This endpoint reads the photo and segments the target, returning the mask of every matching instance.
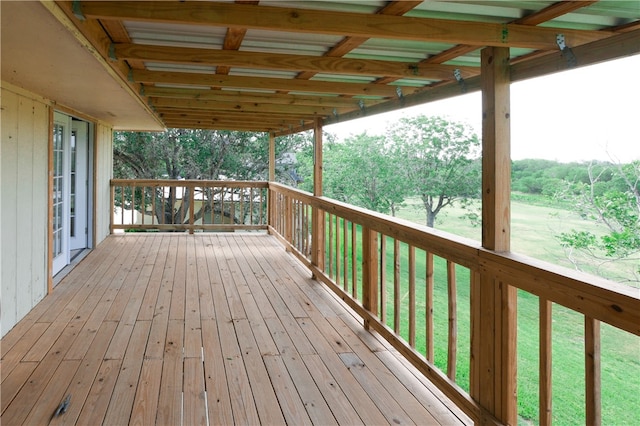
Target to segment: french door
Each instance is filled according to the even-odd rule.
[[[88,247],[89,197],[88,185],[89,165],[89,123],[75,119],[62,113],[55,112],[54,116],[53,137],[53,195],[53,224],[52,228],[53,236],[53,272],[54,276],[70,262],[72,251]]]

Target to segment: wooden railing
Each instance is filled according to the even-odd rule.
[[[489,283],[532,294],[539,298],[539,418],[542,425],[551,424],[551,341],[552,329],[551,312],[553,304],[561,305],[582,315],[584,319],[584,377],[575,381],[585,380],[585,412],[587,424],[600,424],[600,321],[635,335],[640,335],[640,298],[638,290],[523,256],[488,251],[476,242],[304,192],[278,184],[269,183],[269,228],[311,271],[314,276],[325,283],[356,312],[363,318],[365,326],[378,332],[424,374],[476,423],[499,423],[491,413],[499,411],[478,397],[496,381],[515,381],[517,377],[502,377],[476,356],[490,344],[488,351],[501,361],[507,352],[517,351],[515,335],[479,342],[480,327],[493,326],[485,317],[496,313],[483,311],[481,287]],[[493,404],[515,407],[516,392],[500,396]],[[468,378],[458,377],[456,367],[466,364],[470,372]],[[461,306],[458,302],[460,292],[468,292],[469,305]],[[424,284],[424,291],[416,292],[416,280]],[[445,357],[439,364],[447,367],[439,369],[435,361],[438,356]],[[433,276],[437,271],[446,271],[446,276]],[[517,322],[517,317],[513,311],[510,318]],[[434,288],[439,297],[434,299]],[[502,310],[516,308],[503,306]]]
[[[267,200],[266,196],[268,184],[264,182],[185,180],[146,180],[112,179],[111,184],[111,233],[115,230],[135,230],[188,231],[192,234],[195,230],[210,231],[261,229],[267,229]]]

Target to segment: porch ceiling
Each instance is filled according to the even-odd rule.
[[[557,44],[557,34],[562,34],[580,66],[640,52],[640,3],[627,1],[519,1],[497,2],[467,1],[239,1],[164,2],[58,1],[59,21],[70,21],[104,59],[104,64],[140,102],[138,117],[150,120],[143,106],[148,104],[165,126],[266,131],[285,133],[311,127],[317,118],[326,124],[430,101],[478,89],[479,53],[484,46],[510,46],[512,81],[566,69],[568,65]]]

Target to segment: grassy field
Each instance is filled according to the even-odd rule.
[[[603,425],[640,425],[640,338],[602,324],[602,413]],[[584,424],[584,317],[558,305],[553,305],[553,420],[556,425]],[[560,209],[513,202],[512,209],[513,220],[512,247],[514,251],[555,263],[563,263],[564,252],[552,235],[563,229],[589,227],[588,223]],[[538,424],[538,297],[520,291],[518,298],[518,392],[520,424]],[[469,317],[469,271],[462,267],[456,267],[458,307],[458,352],[456,380],[466,390],[469,385],[469,350],[470,340]],[[447,293],[445,260],[435,257],[434,296],[434,330],[435,364],[446,373],[447,361]],[[417,319],[416,348],[425,354],[425,253],[416,250],[416,291]],[[480,229],[459,218],[463,213],[460,209],[452,209],[445,215],[441,215],[436,226],[440,229],[474,239],[480,240]],[[400,333],[408,340],[408,248],[401,245],[401,268],[402,272]],[[393,242],[389,240],[387,246],[387,294],[393,295]],[[421,223],[425,220],[423,214],[415,204],[408,203],[398,216]],[[387,323],[393,327],[393,299],[387,302]]]

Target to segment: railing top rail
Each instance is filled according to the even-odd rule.
[[[197,187],[206,186],[229,187],[243,187],[264,188],[268,187],[268,181],[243,181],[221,180],[200,180],[192,179],[188,180],[166,179],[111,179],[111,186],[135,185],[140,186],[182,186]]]
[[[270,186],[283,193],[292,195],[313,206],[330,213],[338,215],[352,222],[365,226],[370,229],[410,244],[414,247],[428,251],[436,255],[447,258],[471,269],[479,268],[478,259],[479,242],[422,225],[337,201],[326,197],[315,197],[310,193],[271,182]]]
[[[640,336],[640,289],[618,283],[536,259],[514,253],[498,253],[482,248],[479,242],[371,211],[346,204],[324,197],[315,197],[310,193],[271,182],[268,185],[279,192],[295,197],[312,206],[339,216],[406,243],[452,261],[475,271],[489,270],[510,285],[569,308],[634,334]]]

